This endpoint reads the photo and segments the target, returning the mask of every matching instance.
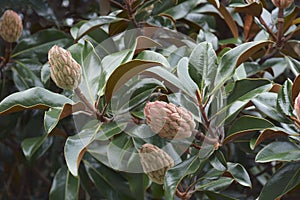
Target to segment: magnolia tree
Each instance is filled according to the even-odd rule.
[[[0,198],[9,199],[189,199],[298,199],[300,179],[300,77],[299,8],[293,0],[276,0],[219,2],[219,0],[189,0],[175,1],[135,0],[87,2],[51,1],[20,1],[16,5],[5,3],[0,10],[3,14],[0,25],[1,44],[0,135],[1,160],[0,164],[1,176]]]

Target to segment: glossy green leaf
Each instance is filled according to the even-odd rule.
[[[38,58],[43,59],[47,57],[48,52],[52,46],[57,45],[63,47],[71,44],[71,40],[64,32],[53,29],[47,29],[38,32],[20,41],[14,49],[12,54],[12,58]]]
[[[268,92],[269,93],[264,93],[251,100],[255,107],[264,114],[273,119],[280,122],[287,123],[291,123],[291,121],[286,117],[277,111],[276,106],[277,98],[277,94]]]
[[[130,79],[136,75],[149,68],[156,66],[161,66],[162,64],[158,62],[147,61],[139,60],[133,60],[119,66],[112,74],[107,81],[107,82],[105,90],[105,94],[106,102],[110,102],[111,99],[114,93],[125,83]]]
[[[237,200],[239,199],[230,196],[230,194],[227,194],[227,195],[222,192],[219,193],[210,191],[204,191],[204,194],[208,196],[210,198],[208,199],[217,200]]]
[[[228,171],[238,183],[246,187],[252,187],[251,181],[248,173],[244,167],[241,164],[237,163],[232,163],[228,162],[227,164],[228,168]]]
[[[217,68],[217,57],[215,52],[211,44],[206,42],[203,42],[199,44],[193,50],[190,56],[189,61],[191,65],[190,68],[190,74],[194,81],[196,81],[199,87],[200,91],[203,91],[204,87],[208,87],[210,92],[213,88],[213,84],[215,80],[216,76]]]
[[[300,184],[300,162],[292,162],[286,164],[279,169],[271,178],[264,186],[258,198],[258,200],[265,200],[276,199],[280,198],[287,193],[293,189],[298,185]]]
[[[196,155],[196,157],[192,157],[187,160],[186,160],[172,168],[167,171],[165,178],[164,189],[165,187],[165,198],[168,199],[173,199],[175,194],[176,189],[181,180],[186,176],[190,174],[195,173],[198,169],[202,163],[206,161],[204,160],[201,161]]]
[[[207,182],[208,183],[201,183],[196,185],[195,189],[198,191],[212,191],[214,192],[219,191],[226,188],[231,185],[231,184],[234,180],[234,179],[227,177],[221,177],[221,178]]]
[[[31,69],[26,65],[27,64],[22,62],[16,61],[17,63],[12,67],[13,75],[13,79],[15,84],[19,91],[22,91],[28,89],[32,87],[43,87],[43,85],[40,79],[34,74],[32,69]]]
[[[293,106],[291,94],[292,88],[292,82],[289,80],[288,80],[284,82],[281,89],[278,94],[277,103],[277,108],[286,115],[291,116],[293,112],[294,109]]]
[[[299,145],[297,145],[291,142],[283,141],[279,141],[277,142],[273,142],[263,148],[257,155],[255,159],[256,162],[263,163],[274,161],[291,161],[300,160],[300,149]]]
[[[21,92],[17,92],[10,95],[4,99],[0,102],[0,115],[6,114],[19,111],[31,109],[43,109],[43,110],[47,109],[51,107],[61,107],[65,104],[67,103],[71,104],[74,103],[72,100],[64,96],[39,87],[35,87]]]
[[[116,172],[104,165],[93,161],[88,160],[84,159],[86,160],[83,160],[84,165],[89,177],[96,186],[99,191],[105,198],[106,199],[110,200],[119,199],[129,200],[134,198],[130,192],[130,189],[128,183],[124,177],[119,173]]]
[[[93,30],[100,27],[100,26],[114,22],[115,22],[121,19],[119,19],[111,16],[100,16],[96,18],[94,18],[82,24],[79,29],[77,27],[76,30],[71,30],[73,38],[74,38],[75,42],[80,41],[78,40],[84,36],[84,35]]]
[[[189,92],[190,96],[194,97],[195,100],[196,98],[196,93],[198,89],[198,88],[197,84],[193,81],[189,74],[189,60],[187,57],[183,57],[178,63],[177,70],[177,75],[182,84],[186,89]]]
[[[142,171],[141,165],[137,162],[139,158],[138,152],[134,145],[133,141],[129,136],[125,134],[121,134],[113,139],[108,146],[107,150],[107,154],[110,166],[112,168],[116,170],[132,172],[132,173]]]
[[[228,95],[227,103],[230,104],[236,101],[242,101],[249,100],[254,97],[261,93],[269,90],[272,86],[271,82],[267,79],[243,79],[236,81],[233,89],[229,96]]]
[[[164,10],[164,14],[170,15],[171,16],[176,20],[177,20],[184,17],[189,13],[190,13],[193,8],[197,6],[197,5],[203,1],[204,0],[191,0],[187,1],[182,1],[184,2],[179,4],[175,6],[174,6],[169,9],[165,11]]]
[[[78,177],[74,177],[68,170],[66,166],[64,166],[59,169],[55,175],[49,194],[49,199],[51,200],[55,200],[59,199],[64,200],[74,200],[78,199],[79,189],[79,185],[80,181]]]
[[[52,107],[47,111],[45,112],[44,121],[44,126],[47,134],[48,134],[55,128],[59,121],[60,120],[70,115],[75,112],[85,110],[85,106],[83,103],[79,102],[77,103],[69,104],[65,104],[61,107]]]
[[[218,112],[214,113],[213,112],[214,116],[221,118],[219,119],[220,121],[222,117],[223,122],[227,119],[234,116],[238,114],[238,113],[242,108],[244,106],[251,100],[261,94],[271,89],[272,85],[270,81],[266,79],[243,79],[236,81],[233,89],[228,97],[226,104],[227,105],[222,105],[215,110]],[[221,99],[223,98],[221,94]]]
[[[255,42],[250,42],[242,44],[230,50],[221,58],[220,63],[218,67],[214,84],[214,88],[212,92],[210,93],[213,93],[218,90],[219,90],[222,85],[233,75],[234,71],[235,68],[248,59],[253,54],[259,50],[272,42],[268,41],[257,41]]]
[[[169,88],[172,89],[176,90],[180,89],[187,94],[189,94],[189,93],[186,89],[182,83],[179,79],[179,78],[175,76],[175,75],[164,68],[160,67],[154,67],[149,69],[144,73],[149,74],[150,74],[151,77],[158,78],[160,81],[160,79],[164,81],[164,85]]]
[[[46,139],[47,136],[45,135],[41,136],[32,138],[26,138],[26,139],[22,141],[21,146],[24,154],[27,159],[30,160],[30,159],[33,155],[43,143]]]
[[[291,134],[296,134],[298,133],[293,133],[291,132],[287,133],[287,130],[284,129],[280,127],[274,127],[272,128],[268,128],[262,131],[258,138],[255,141],[255,143],[253,143],[252,148],[253,150],[256,147],[265,140],[270,139],[274,139],[278,137],[288,137],[290,133]]]
[[[170,68],[170,65],[167,59],[161,54],[153,51],[147,50],[145,50],[138,54],[137,59],[148,61],[158,62],[162,64],[164,67],[169,68]]]
[[[263,118],[256,117],[252,116],[242,116],[233,123],[230,128],[227,136],[224,140],[224,142],[225,144],[234,139],[242,136],[249,133],[250,132],[258,130],[262,130],[268,128],[274,127],[274,125],[269,121]]]
[[[84,129],[79,133],[75,135],[68,137],[65,144],[64,148],[64,152],[66,163],[70,172],[75,176],[78,176],[78,168],[82,158],[87,149],[87,146],[93,141],[95,136],[99,129],[100,129],[101,125],[99,124],[100,125],[96,125],[91,128]]]
[[[286,55],[285,60],[288,64],[288,66],[294,74],[295,76],[299,76],[298,75],[300,72],[300,61],[297,60],[291,57],[287,56]]]

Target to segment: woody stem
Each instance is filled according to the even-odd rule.
[[[284,8],[279,8],[278,15],[278,25],[277,40],[277,46],[278,48],[282,47],[284,41],[283,34],[284,18]]]
[[[78,86],[75,90],[76,95],[78,96],[83,103],[87,106],[88,110],[95,114],[96,116],[98,112],[96,108],[90,103],[82,92],[80,88]]]

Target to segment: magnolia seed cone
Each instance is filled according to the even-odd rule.
[[[272,0],[273,3],[276,7],[281,8],[286,8],[290,6],[294,1],[295,0]]]
[[[144,109],[144,114],[146,117],[146,121],[148,125],[149,125],[153,132],[158,133],[159,137],[170,139],[180,139],[187,138],[191,136],[192,132],[195,128],[196,124],[195,125],[193,114],[189,111],[182,107],[175,106],[174,104],[161,101],[156,101],[154,102],[148,102]]]
[[[11,42],[16,42],[20,37],[22,33],[23,28],[22,21],[18,14],[15,12],[11,10],[6,10],[2,16],[0,24],[0,34],[3,39],[8,42],[13,43]]]
[[[144,171],[150,179],[154,182],[158,184],[163,184],[167,170],[174,166],[174,162],[172,158],[164,151],[158,147],[154,145],[150,144],[146,143],[148,144],[144,144],[140,150],[139,154],[140,156],[142,166]]]
[[[300,93],[299,93],[295,100],[294,107],[297,117],[298,120],[300,120]]]
[[[48,58],[50,66],[51,77],[58,87],[62,88],[63,89],[72,90],[76,88],[77,88],[81,81],[81,77],[82,73],[81,67],[72,57],[70,52],[62,48],[55,45],[49,50],[48,54]]]

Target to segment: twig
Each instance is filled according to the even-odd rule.
[[[201,114],[206,124],[206,127],[209,128],[210,124],[209,118],[208,120],[206,113],[205,112],[205,108],[203,106],[202,102],[202,98],[201,94],[199,90],[197,90],[196,93],[197,98],[198,102],[198,105],[200,109]]]
[[[278,17],[278,25],[277,40],[277,47],[280,48],[283,46],[284,38],[283,39],[283,34],[284,18],[284,8],[280,8],[279,6]]]
[[[5,54],[5,58],[3,59],[2,57],[2,63],[0,65],[0,70],[5,67],[10,60],[12,48],[12,43],[6,43]]]
[[[80,88],[78,86],[75,90],[76,95],[77,95],[80,99],[87,107],[90,111],[96,114],[97,112],[97,111],[87,99],[83,93],[82,92]]]
[[[196,139],[207,142],[207,143],[215,145],[219,143],[218,139],[216,138],[211,138],[205,135],[200,131],[196,130],[194,130],[193,133],[194,134]]]
[[[261,16],[259,18],[260,23],[265,27],[268,33],[272,36],[275,41],[277,40],[277,38],[273,31],[272,31]]]
[[[260,66],[262,64],[267,60],[271,58],[278,53],[278,49],[275,49],[275,50],[268,54],[267,54],[261,58],[259,62],[258,63]]]
[[[135,28],[138,28],[138,25],[135,19],[134,12],[132,9],[132,1],[130,0],[125,0],[126,8],[126,9],[128,12],[129,19],[130,19],[133,24]]]

